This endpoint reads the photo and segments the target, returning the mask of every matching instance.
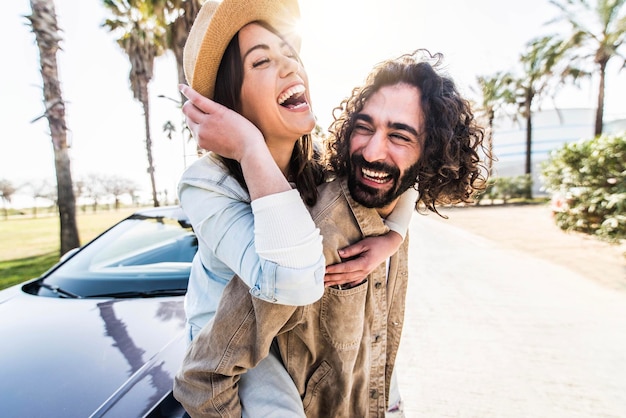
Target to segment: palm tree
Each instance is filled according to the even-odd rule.
[[[173,52],[177,64],[178,84],[186,83],[183,64],[183,52],[186,41],[192,25],[204,1],[205,0],[169,0],[162,10],[164,14],[160,20],[165,23],[166,37],[167,40],[166,47]],[[183,125],[181,128],[182,136],[182,140],[188,142],[192,140],[192,136],[186,126],[183,117]],[[186,101],[186,97],[180,92],[180,99],[177,105],[182,108],[182,104]],[[196,149],[197,156],[201,156],[204,152],[197,144]],[[161,0],[153,0],[157,2]]]
[[[192,25],[204,1],[200,0],[169,0],[163,10],[167,15],[163,17],[162,21],[166,23],[167,39],[166,47],[173,52],[177,63],[178,79],[179,84],[186,82],[183,65],[183,49]],[[181,99],[183,103],[186,99],[181,93]]]
[[[587,62],[593,59],[599,79],[597,105],[595,123],[595,135],[601,135],[603,128],[605,82],[607,64],[614,57],[621,57],[626,63],[626,58],[623,53],[623,45],[626,38],[626,0],[598,0],[594,7],[589,0],[550,0],[549,2],[560,10],[561,16],[553,21],[566,21],[571,25],[572,31],[565,43],[566,48],[572,51],[571,56],[578,61]]]
[[[150,130],[150,112],[148,86],[153,76],[154,59],[163,53],[166,40],[165,25],[161,18],[165,15],[163,11],[166,0],[157,1],[143,0],[103,0],[104,4],[114,17],[107,19],[104,24],[110,31],[120,34],[117,43],[128,55],[131,65],[131,69],[129,77],[134,98],[142,104],[144,111],[144,119],[146,134],[146,148],[148,163],[148,172],[150,177],[154,207],[159,206],[157,195],[152,152],[152,142]]]
[[[555,94],[557,86],[561,84],[567,76],[578,77],[579,71],[568,66],[558,68],[557,64],[564,63],[561,59],[564,52],[562,41],[552,36],[545,36],[530,41],[527,45],[527,50],[520,58],[523,75],[514,83],[518,112],[526,121],[526,143],[525,174],[532,179],[532,114],[533,104],[539,105],[544,96]],[[532,187],[528,187],[526,198],[532,198]]]
[[[30,0],[32,12],[28,17],[39,49],[45,111],[41,117],[46,117],[49,124],[54,153],[57,184],[58,206],[60,218],[60,251],[61,255],[80,245],[78,230],[76,222],[76,205],[71,173],[67,139],[67,127],[65,121],[65,104],[61,93],[56,56],[61,38],[56,18],[56,14],[53,0]]]
[[[515,94],[511,89],[511,85],[515,82],[510,73],[503,72],[499,72],[491,76],[477,76],[477,82],[480,89],[480,93],[482,101],[479,105],[479,109],[484,115],[487,121],[488,133],[487,138],[487,150],[490,156],[493,156],[493,126],[496,115],[506,106],[515,103]],[[493,158],[487,158],[487,164],[488,174],[491,175],[493,162]]]

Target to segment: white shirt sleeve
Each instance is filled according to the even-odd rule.
[[[401,195],[393,211],[384,221],[387,226],[393,231],[397,232],[404,239],[406,235],[413,213],[415,210],[415,206],[418,196],[417,190],[411,187]]]
[[[255,222],[255,239],[256,249],[259,256],[285,267],[294,268],[300,268],[308,266],[317,262],[322,251],[322,238],[302,200],[297,189],[255,199],[251,204]]]

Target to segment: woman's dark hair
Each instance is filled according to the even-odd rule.
[[[317,187],[323,180],[323,172],[318,153],[314,152],[313,141],[311,134],[306,134],[297,140],[292,153],[289,166],[289,177],[293,180],[305,203],[310,206],[315,204],[318,196]],[[229,44],[223,56],[217,73],[214,98],[215,101],[241,114],[241,93],[243,82],[243,64],[241,57],[237,33]],[[234,178],[247,190],[247,188],[240,164],[235,160],[219,157]],[[264,22],[255,22],[278,36],[281,35],[273,28]]]
[[[474,194],[486,187],[486,171],[480,160],[479,149],[483,151],[487,159],[492,157],[483,146],[484,129],[477,124],[469,102],[461,97],[452,79],[437,73],[443,58],[441,54],[431,55],[427,50],[418,50],[413,53],[383,62],[375,67],[366,80],[365,85],[354,89],[351,96],[343,101],[334,111],[334,121],[330,128],[330,137],[326,144],[326,167],[334,176],[346,176],[350,171],[349,144],[357,117],[370,97],[383,87],[402,83],[417,87],[421,93],[421,105],[425,122],[422,154],[418,162],[419,170],[415,186],[420,194],[415,209],[424,207],[438,214],[436,205],[471,201]]]

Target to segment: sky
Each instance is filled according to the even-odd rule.
[[[356,86],[360,84],[373,65],[383,60],[420,48],[443,53],[448,73],[454,78],[463,94],[473,97],[477,75],[492,75],[499,71],[516,71],[519,57],[528,41],[540,35],[566,30],[563,26],[545,24],[558,13],[546,0],[509,1],[495,0],[444,0],[436,2],[408,2],[404,0],[300,0],[303,38],[301,55],[308,73],[314,110],[322,127],[330,125],[332,109]],[[57,56],[63,97],[66,102],[66,119],[69,131],[71,165],[74,182],[90,175],[114,175],[134,180],[147,196],[150,192],[142,106],[132,98],[128,78],[130,64],[113,37],[102,25],[107,15],[99,0],[55,0],[59,26],[63,31],[62,49]],[[29,0],[12,0],[4,3],[0,19],[0,35],[3,40],[3,63],[0,67],[0,179],[7,179],[17,186],[27,183],[40,184],[43,180],[55,185],[54,160],[47,120],[42,118],[33,123],[43,112],[42,84],[36,43],[25,16],[31,12]],[[170,141],[162,131],[163,123],[170,121],[180,128],[182,114],[173,99],[178,99],[176,68],[171,54],[156,59],[153,80],[150,85],[151,125],[157,191],[167,191],[170,200],[174,197],[178,180],[185,167],[195,160],[195,144],[185,142],[179,130]],[[619,74],[614,63],[608,70],[605,114],[607,119],[626,116],[626,70]],[[554,103],[545,102],[543,107],[576,108],[593,107],[597,96],[595,82],[584,82],[580,89],[566,89]],[[13,204],[20,205],[18,195]]]

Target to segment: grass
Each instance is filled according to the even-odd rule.
[[[6,220],[0,218],[0,289],[37,277],[47,270],[58,261],[60,248],[59,240],[60,230],[57,214],[39,213],[35,219],[31,215],[10,217]],[[81,244],[88,242],[117,222],[133,212],[136,208],[124,208],[117,211],[113,210],[101,210],[95,213],[89,211],[77,213],[77,222]]]
[[[56,252],[40,255],[6,261],[0,261],[0,289],[15,285],[32,278],[37,277],[58,261],[59,258],[57,250]]]

